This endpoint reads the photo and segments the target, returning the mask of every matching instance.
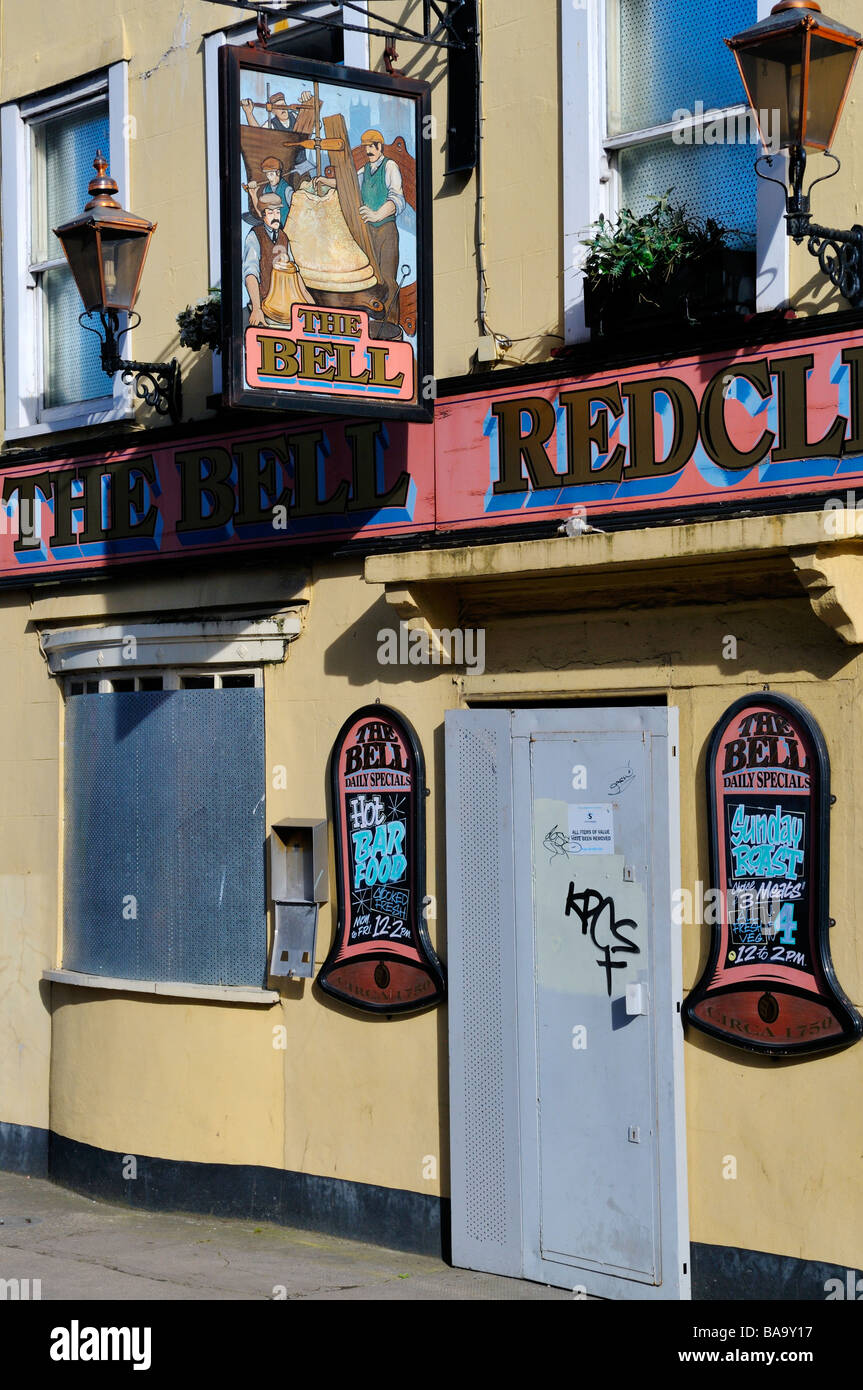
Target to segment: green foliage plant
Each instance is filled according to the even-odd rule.
[[[180,329],[179,340],[181,345],[197,351],[205,347],[217,352],[221,350],[222,342],[222,328],[221,295],[219,289],[211,287],[207,296],[199,300],[193,305],[189,305],[175,317]]]
[[[605,292],[626,291],[637,302],[658,306],[668,295],[668,285],[683,273],[688,279],[717,265],[722,250],[732,249],[731,239],[737,234],[710,218],[701,220],[688,214],[686,208],[671,201],[672,188],[664,194],[653,198],[650,210],[638,217],[628,208],[623,208],[614,221],[601,216],[592,228],[593,235],[580,243],[588,248],[584,271],[590,290],[602,297]]]

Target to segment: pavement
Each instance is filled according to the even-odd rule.
[[[367,1301],[466,1300],[572,1301],[572,1292],[524,1281],[452,1268],[437,1258],[394,1251],[288,1227],[180,1213],[143,1212],[86,1197],[46,1181],[0,1171],[0,1280],[27,1280],[31,1299],[38,1279],[42,1300],[102,1301],[291,1300]],[[0,1298],[13,1296],[8,1285],[0,1287]]]

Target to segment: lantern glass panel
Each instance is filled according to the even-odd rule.
[[[812,35],[805,144],[825,149],[830,146],[858,51],[856,47],[837,43],[823,36]]]
[[[98,238],[93,228],[87,226],[68,230],[60,240],[73,275],[85,310],[89,312],[102,308],[102,295],[99,268],[99,255]]]
[[[149,236],[111,228],[103,228],[101,232],[101,243],[105,288],[105,298],[104,307],[121,310],[133,308],[139,279],[149,240]]]
[[[800,31],[792,35],[780,35],[760,41],[755,48],[737,50],[744,83],[752,107],[758,117],[761,129],[776,130],[778,124],[780,149],[801,143],[801,94],[805,38]]]

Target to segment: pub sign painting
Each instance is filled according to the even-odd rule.
[[[710,958],[705,973],[683,1005],[684,1021],[723,1041],[768,1055],[795,1055],[831,1049],[856,1041],[863,1031],[863,1020],[842,992],[833,970],[829,945],[829,760],[821,731],[804,707],[790,697],[765,693],[737,700],[713,730],[707,757],[708,815],[714,900],[718,899]]]
[[[384,705],[374,704],[357,710],[340,729],[332,754],[331,776],[338,910],[335,941],[317,979],[324,992],[357,1008],[382,1015],[420,1010],[441,1002],[445,993],[444,972],[429,940],[424,917],[425,830],[425,782],[423,753],[411,725],[401,716]]]
[[[221,50],[223,206],[223,297],[226,315],[227,394],[232,405],[430,420],[432,415],[430,303],[431,223],[427,145],[429,90],[426,83],[227,46]]]

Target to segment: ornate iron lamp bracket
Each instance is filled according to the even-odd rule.
[[[124,384],[130,384],[134,377],[136,397],[144,401],[160,415],[168,416],[175,425],[182,418],[182,383],[179,363],[173,358],[170,363],[128,361],[120,356],[120,341],[125,334],[140,323],[140,316],[134,311],[127,317],[135,319],[121,330],[117,311],[98,311],[102,331],[86,321],[93,315],[84,311],[78,318],[82,327],[99,337],[101,365],[104,372],[111,376],[120,371]]]
[[[856,224],[848,231],[825,227],[811,221],[811,193],[815,184],[835,176],[840,166],[838,158],[829,151],[822,152],[835,162],[836,169],[815,180],[804,194],[803,189],[807,160],[806,149],[796,145],[789,152],[789,190],[783,182],[762,173],[758,166],[764,160],[772,168],[772,156],[761,156],[755,163],[755,172],[762,180],[779,184],[786,194],[786,232],[799,246],[805,239],[809,253],[817,258],[822,272],[855,309],[863,306],[863,226]]]

